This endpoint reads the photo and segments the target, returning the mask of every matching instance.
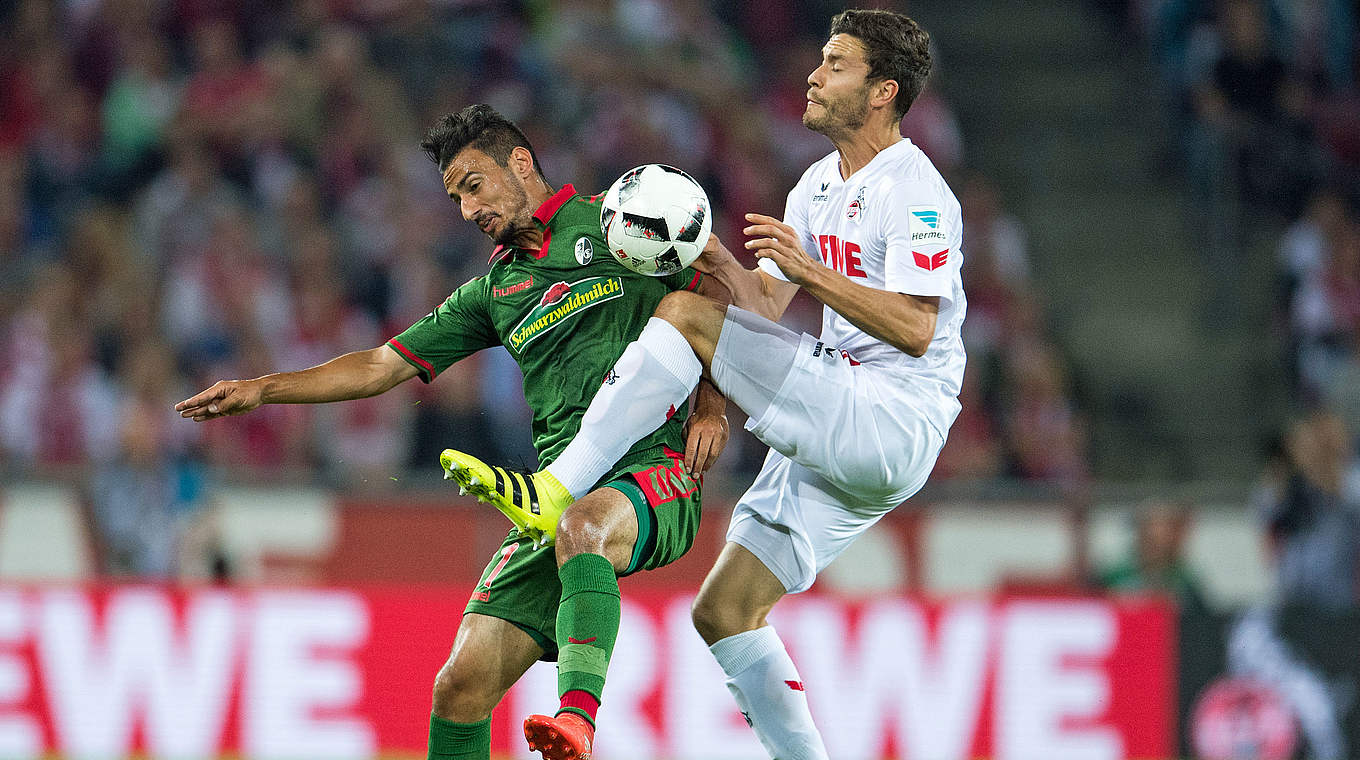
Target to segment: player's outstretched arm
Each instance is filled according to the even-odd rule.
[[[276,373],[249,380],[219,381],[207,389],[177,404],[174,409],[183,417],[199,422],[225,416],[243,414],[267,403],[318,403],[363,398],[380,394],[417,374],[417,370],[401,358],[396,352],[384,345],[373,349],[348,353],[311,368],[294,372]]]

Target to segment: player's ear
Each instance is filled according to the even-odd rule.
[[[521,180],[527,180],[536,173],[532,153],[526,148],[522,146],[515,146],[511,151],[509,158],[509,166]]]
[[[900,87],[897,81],[892,79],[885,79],[871,86],[870,104],[875,107],[883,107],[890,106],[899,92]]]

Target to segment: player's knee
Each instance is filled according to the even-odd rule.
[[[559,520],[557,528],[555,550],[559,566],[575,556],[585,553],[604,554],[608,537],[608,529],[596,516],[592,511],[574,506],[567,509]]]
[[[711,645],[724,638],[763,626],[763,617],[746,613],[735,605],[723,602],[717,595],[700,593],[691,606],[691,618],[696,630],[707,644]]]
[[[490,685],[495,679],[451,658],[441,668],[434,681],[432,705],[434,713],[444,719],[459,722],[477,722],[488,716],[500,697]]]
[[[691,322],[705,298],[689,291],[672,291],[664,296],[659,303],[653,315],[670,323],[683,333],[688,334],[692,327]]]

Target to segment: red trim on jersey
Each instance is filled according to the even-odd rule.
[[[573,184],[566,184],[545,202],[534,212],[533,217],[538,223],[545,226],[543,242],[537,252],[532,249],[519,249],[531,253],[535,259],[540,259],[547,255],[552,230],[546,226],[565,203],[577,194]],[[504,256],[511,254],[518,249],[501,244],[496,246],[488,260],[488,264],[492,264]]]
[[[562,206],[577,193],[573,185],[569,183],[565,185],[544,203],[534,212],[533,217],[541,224],[546,225]]]
[[[427,382],[431,381],[435,378],[436,374],[431,364],[417,356],[395,338],[388,341],[388,344],[397,350],[404,357],[409,361],[414,364],[427,375]]]
[[[693,279],[684,289],[688,291],[695,291],[703,276],[702,272],[696,270],[695,276]]]

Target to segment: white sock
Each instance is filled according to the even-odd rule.
[[[637,339],[629,345],[614,366],[610,380],[604,382],[584,414],[579,432],[562,452],[546,469],[576,498],[584,496],[635,443],[653,432],[686,400],[700,379],[702,366],[685,337],[670,322],[652,317]]]
[[[821,737],[813,722],[802,681],[782,642],[772,627],[766,626],[719,640],[709,648],[727,676],[726,685],[769,755],[778,760],[828,760],[828,755]]]

